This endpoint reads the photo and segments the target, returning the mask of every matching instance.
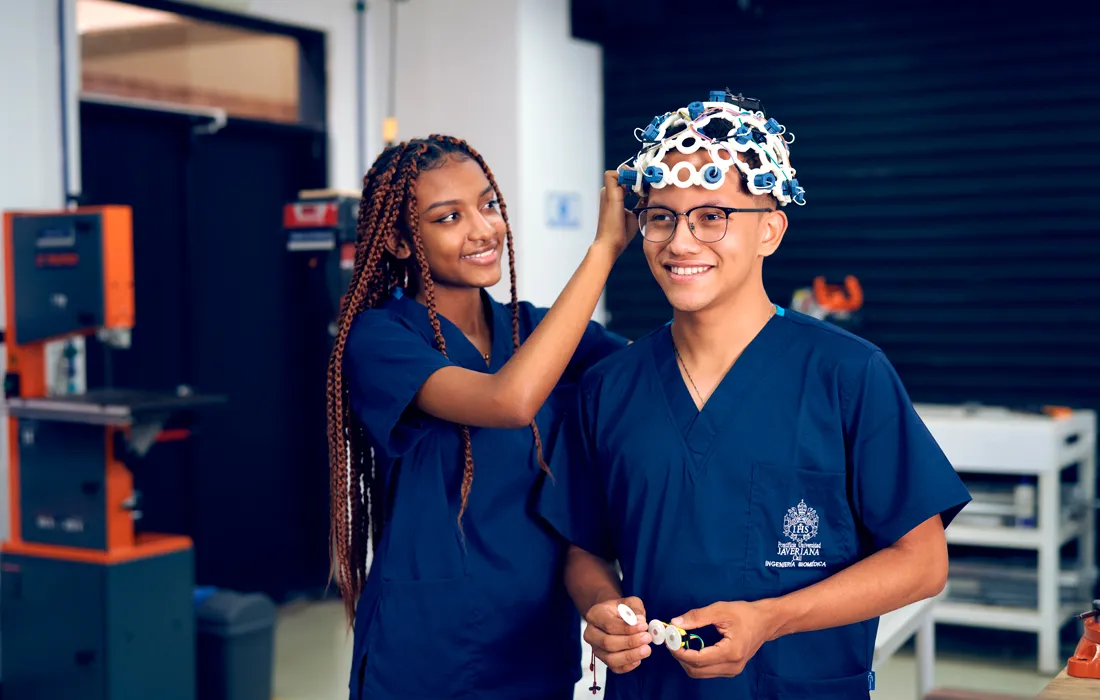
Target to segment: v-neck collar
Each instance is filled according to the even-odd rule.
[[[705,473],[706,465],[720,435],[728,429],[736,415],[744,406],[768,367],[782,352],[781,348],[788,346],[782,341],[791,332],[791,324],[785,321],[782,308],[777,306],[777,311],[748,344],[711,394],[701,410],[697,409],[689,388],[680,371],[674,348],[670,321],[654,338],[652,358],[653,366],[670,419],[680,439],[689,463],[692,477],[697,479]]]
[[[458,365],[468,369],[490,373],[498,371],[512,354],[511,313],[506,307],[495,300],[484,290],[480,290],[482,303],[489,311],[492,334],[490,362],[486,363],[484,356],[459,327],[441,313],[437,314],[449,358]],[[412,297],[396,292],[391,301],[395,310],[427,330],[429,338],[433,336],[427,307]]]

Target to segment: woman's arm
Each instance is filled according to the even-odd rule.
[[[561,378],[585,331],[601,295],[612,266],[637,231],[636,219],[624,208],[623,188],[617,184],[617,172],[607,171],[605,177],[597,235],[586,256],[545,317],[508,362],[496,373],[488,374],[454,366],[440,368],[424,382],[415,399],[418,409],[441,419],[470,426],[517,428],[529,424]]]

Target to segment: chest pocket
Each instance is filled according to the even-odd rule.
[[[857,551],[855,527],[847,497],[845,473],[781,467],[762,462],[752,464],[752,474],[744,581],[745,586],[764,590],[779,595],[803,588],[825,579],[853,563]]]

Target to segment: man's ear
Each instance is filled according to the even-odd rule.
[[[386,250],[397,259],[404,260],[409,258],[412,253],[411,249],[405,239],[397,230],[390,232],[387,236],[384,243]]]
[[[760,235],[759,254],[764,257],[771,256],[777,250],[781,243],[788,225],[788,218],[782,210],[778,210],[763,215],[760,224]]]

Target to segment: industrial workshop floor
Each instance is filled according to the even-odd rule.
[[[351,651],[351,636],[345,632],[342,604],[334,601],[292,604],[281,610],[276,635],[275,699],[280,700],[347,700],[347,685]],[[994,693],[1001,692],[1033,697],[1050,680],[1036,672],[1034,655],[1006,650],[996,659],[976,657],[964,648],[944,650],[944,646],[958,646],[937,638],[940,647],[936,668],[936,687]],[[911,652],[904,650],[889,660],[877,674],[876,689],[870,696],[875,700],[917,700],[915,688],[916,669]],[[591,676],[578,687],[577,700],[592,699],[592,694],[586,690]]]

